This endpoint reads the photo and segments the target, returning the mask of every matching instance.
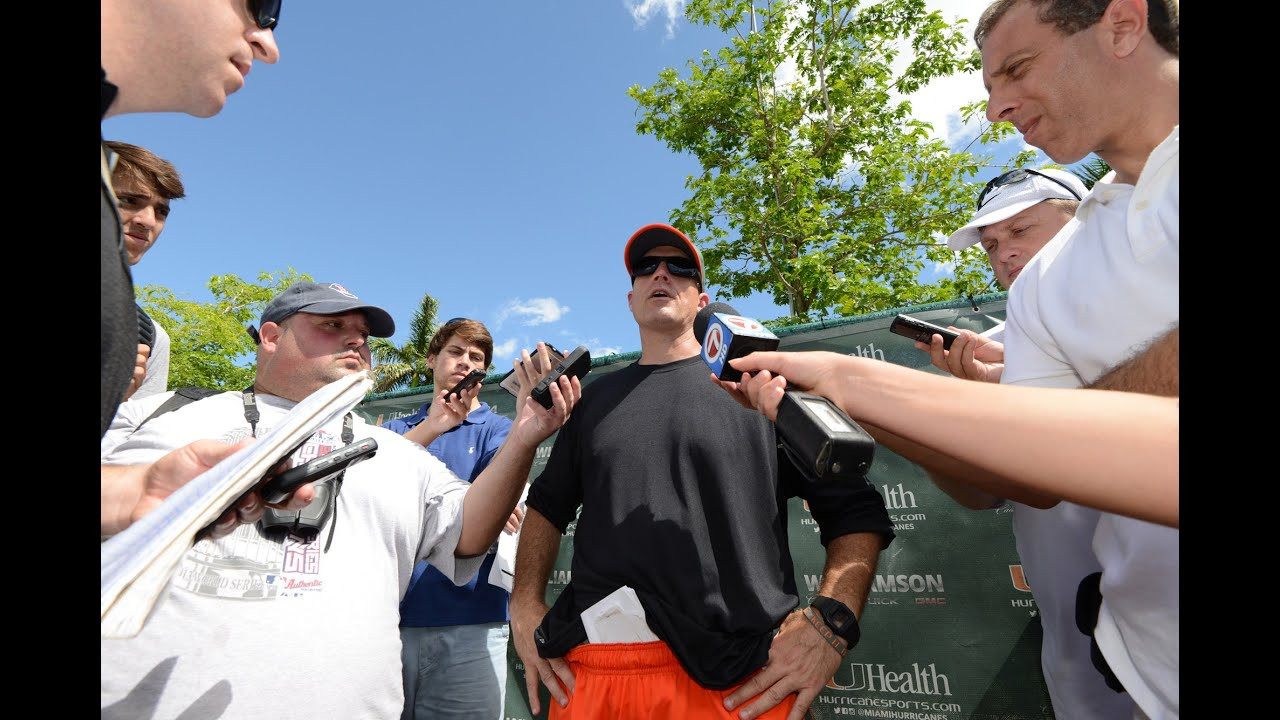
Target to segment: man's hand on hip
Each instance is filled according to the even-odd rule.
[[[771,644],[767,664],[726,698],[724,707],[731,710],[759,695],[755,700],[741,709],[738,716],[744,720],[751,720],[778,705],[790,694],[797,693],[797,701],[788,716],[788,720],[802,720],[809,706],[838,668],[841,656],[815,629],[805,617],[802,609],[797,609],[787,616]]]

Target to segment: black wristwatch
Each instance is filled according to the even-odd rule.
[[[860,639],[860,629],[857,617],[850,608],[843,603],[831,597],[816,595],[809,606],[820,614],[825,624],[837,635],[847,641],[848,649],[852,649]]]

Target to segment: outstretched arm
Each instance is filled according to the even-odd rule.
[[[516,422],[491,462],[472,483],[463,501],[463,527],[454,555],[460,557],[476,556],[486,552],[510,518],[523,490],[538,445],[562,426],[580,397],[581,386],[578,378],[561,377],[557,383],[551,386],[552,410],[547,410],[530,398],[525,400],[525,407],[518,410]]]
[[[768,417],[774,418],[787,381],[827,397],[860,422],[864,421],[986,472],[994,473],[1019,487],[1107,511],[1178,527],[1178,399],[1116,391],[1025,387],[961,381],[882,362],[824,352],[756,353],[732,361],[734,367],[749,373],[732,390]],[[974,442],[973,427],[982,427],[983,442]],[[1018,449],[1014,452],[991,452],[992,445]]]

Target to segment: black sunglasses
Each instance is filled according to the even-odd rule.
[[[248,0],[248,5],[255,18],[256,24],[263,29],[273,29],[277,26],[281,8],[282,0]]]
[[[461,322],[469,320],[469,318],[463,317],[454,317],[444,322],[441,327],[447,326],[452,324]]]
[[[1030,169],[1017,168],[1002,174],[988,181],[978,197],[977,206],[979,210],[984,206],[988,193],[993,189],[1025,181],[1033,175],[1045,178],[1064,188],[1077,200],[1081,200],[1080,196],[1067,184],[1049,175]]]
[[[653,274],[661,263],[666,262],[669,273],[675,276],[699,279],[699,271],[696,261],[685,256],[645,256],[640,259],[633,268],[631,275],[633,282],[636,278]]]

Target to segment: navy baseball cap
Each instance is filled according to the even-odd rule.
[[[279,323],[298,312],[320,315],[334,315],[356,310],[364,311],[372,335],[376,337],[389,337],[395,333],[394,321],[389,314],[381,308],[361,301],[356,295],[337,283],[298,282],[290,286],[271,301],[261,316],[259,327],[268,322]],[[260,342],[256,329],[249,327],[249,333],[256,343]]]

